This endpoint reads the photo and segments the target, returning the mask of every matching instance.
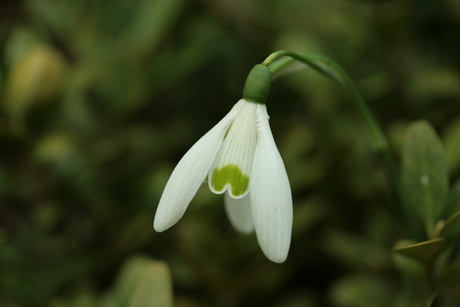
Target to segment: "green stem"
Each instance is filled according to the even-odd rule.
[[[356,86],[348,75],[337,63],[330,59],[322,56],[312,55],[301,55],[285,50],[280,50],[270,54],[262,64],[267,66],[272,69],[273,74],[277,73],[294,61],[284,61],[278,65],[274,62],[285,56],[306,64],[311,68],[322,74],[335,80],[340,83],[351,97],[355,107],[369,129],[373,138],[377,151],[381,156],[386,169],[387,175],[389,179],[391,189],[395,197],[399,209],[404,218],[407,219],[407,214],[404,209],[402,197],[399,173],[397,168],[386,137]]]

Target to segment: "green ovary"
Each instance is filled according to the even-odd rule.
[[[231,195],[237,197],[242,195],[248,190],[249,182],[249,177],[242,173],[241,169],[235,164],[229,164],[219,169],[214,169],[211,182],[212,186],[217,192],[221,192],[227,184],[230,184],[232,188],[231,191]]]

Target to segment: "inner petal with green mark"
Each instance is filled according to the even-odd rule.
[[[249,190],[250,173],[252,166],[253,158],[257,142],[257,120],[256,118],[257,104],[250,102],[244,101],[222,144],[219,152],[208,174],[208,184],[212,192],[219,194],[224,193],[227,189],[231,198],[241,198],[247,194]]]
[[[216,191],[223,191],[227,185],[231,187],[232,195],[236,197],[242,196],[247,192],[249,185],[249,177],[243,174],[241,170],[237,165],[233,164],[228,164],[223,167],[219,169],[214,168],[212,179],[212,185]]]

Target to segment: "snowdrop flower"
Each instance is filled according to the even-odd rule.
[[[158,206],[154,221],[154,230],[161,232],[176,224],[183,214],[202,183],[207,177],[210,190],[217,194],[225,193],[225,208],[230,221],[234,228],[243,233],[251,233],[254,228],[260,246],[264,253],[271,261],[279,263],[284,262],[287,256],[290,244],[293,214],[291,192],[289,182],[284,165],[273,138],[269,124],[269,118],[265,104],[271,84],[271,70],[265,65],[256,65],[250,73],[246,82],[242,99],[238,101],[227,115],[189,150],[179,162],[166,185]]]

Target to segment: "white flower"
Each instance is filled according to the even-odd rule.
[[[244,87],[243,97],[221,121],[198,141],[184,156],[174,170],[166,186],[158,206],[154,222],[155,230],[161,232],[173,226],[182,216],[203,181],[207,178],[211,191],[217,194],[225,193],[225,208],[231,223],[239,232],[248,233],[255,229],[258,241],[264,253],[270,260],[280,263],[285,261],[289,250],[293,215],[291,194],[289,182],[282,160],[272,136],[268,121],[269,117],[265,105],[270,89],[272,77],[270,69],[265,65],[255,65],[249,74]]]
[[[155,216],[154,227],[156,231],[161,232],[173,226],[183,215],[187,207],[206,177],[211,191],[218,194],[225,193],[225,208],[231,223],[239,232],[248,233],[255,229],[258,241],[264,253],[271,261],[279,263],[284,262],[287,256],[290,244],[293,213],[291,191],[284,165],[275,144],[268,122],[268,116],[265,105],[241,99],[224,118],[192,147],[179,162],[166,185]]]

